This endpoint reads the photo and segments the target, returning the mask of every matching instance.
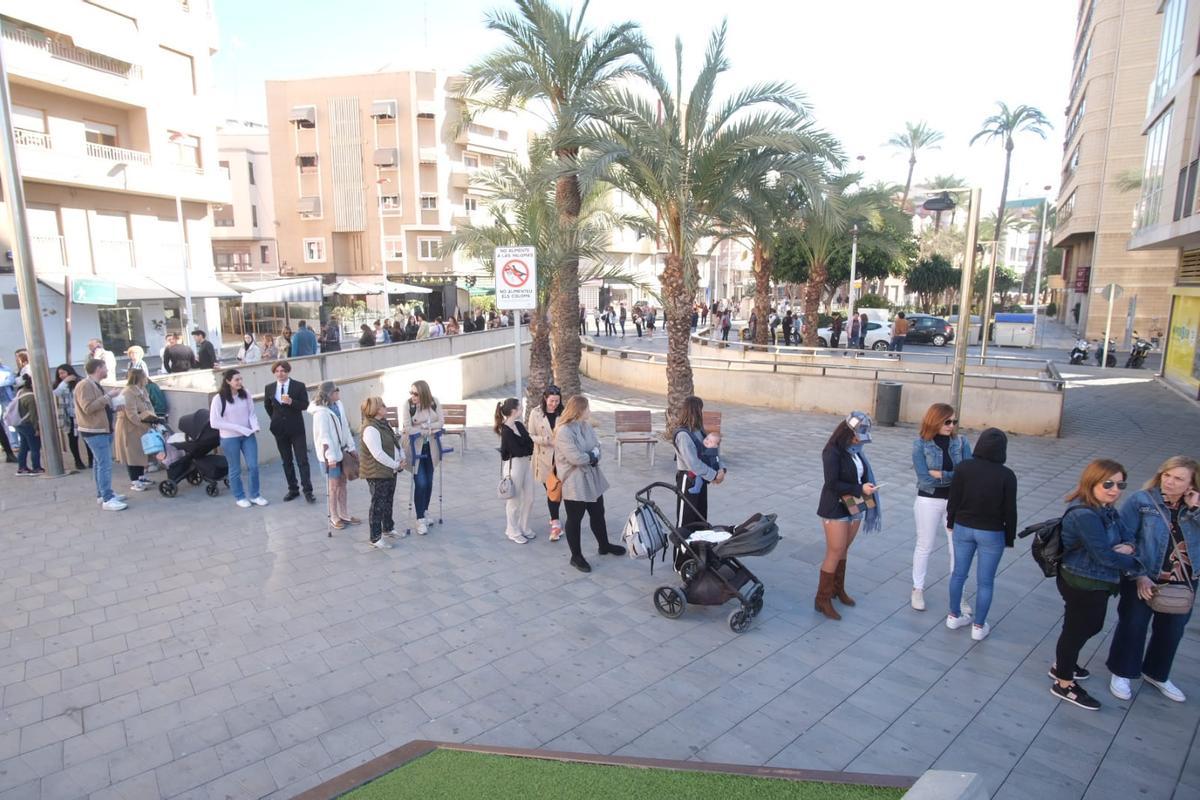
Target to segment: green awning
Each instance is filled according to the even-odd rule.
[[[495,294],[495,289],[484,287],[477,286],[469,288],[469,296],[473,297],[480,296],[489,296]]]

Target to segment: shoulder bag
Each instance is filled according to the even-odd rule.
[[[516,494],[515,486],[511,478],[511,458],[508,462],[501,461],[501,477],[498,485],[497,492],[499,498],[506,500],[515,498]],[[509,468],[506,474],[504,467],[506,463]]]
[[[1195,596],[1192,586],[1194,579],[1194,571],[1188,567],[1187,584],[1169,583],[1155,586],[1151,598],[1147,603],[1152,610],[1158,613],[1169,614],[1189,614],[1194,604]],[[1156,508],[1166,524],[1171,544],[1174,549],[1178,549],[1180,543],[1176,540],[1169,516],[1155,503]]]

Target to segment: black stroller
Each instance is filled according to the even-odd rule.
[[[780,538],[775,514],[755,514],[737,526],[706,525],[707,530],[695,531],[675,527],[659,506],[651,500],[651,489],[664,488],[692,506],[690,499],[671,484],[655,482],[634,495],[639,506],[635,514],[644,529],[657,525],[667,532],[660,549],[669,544],[677,548],[678,571],[683,582],[683,586],[660,586],[653,593],[654,605],[660,614],[673,619],[682,616],[688,604],[718,606],[734,598],[740,604],[728,617],[729,628],[736,633],[745,632],[763,607],[764,584],[740,561],[741,557],[768,555],[776,546]],[[654,535],[646,530],[642,535],[643,539],[655,539]]]
[[[219,433],[209,424],[209,411],[202,409],[180,419],[178,428],[186,437],[185,441],[168,445],[167,477],[158,484],[160,493],[166,497],[176,497],[179,484],[185,481],[195,486],[206,483],[206,492],[211,498],[220,494],[219,482],[228,487],[228,465],[224,456],[212,454],[220,445]],[[172,448],[178,451],[171,453]]]

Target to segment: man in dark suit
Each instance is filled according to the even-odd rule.
[[[272,366],[277,380],[267,385],[264,391],[264,407],[270,419],[269,428],[275,439],[281,458],[288,486],[284,501],[290,501],[299,497],[301,486],[307,503],[315,503],[311,480],[303,415],[310,404],[305,384],[290,378],[291,367],[289,362],[280,360]],[[298,485],[295,467],[299,465],[300,481]]]

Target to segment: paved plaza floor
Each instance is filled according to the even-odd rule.
[[[1143,685],[1129,703],[1110,697],[1103,662],[1115,613],[1083,654],[1104,709],[1092,714],[1052,699],[1047,676],[1062,607],[1053,583],[1042,579],[1022,544],[1004,556],[986,641],[944,627],[945,548],[934,553],[927,613],[908,608],[913,524],[912,428],[879,429],[870,450],[883,488],[885,531],[854,544],[846,584],[859,603],[838,622],[827,621],[811,608],[823,544],[814,513],[820,482],[819,451],[837,418],[723,406],[729,479],[709,496],[715,520],[734,523],[759,510],[779,513],[784,540],[772,555],[747,562],[767,584],[764,610],[749,632],[736,637],[724,621],[729,609],[692,609],[674,622],[655,613],[650,594],[672,574],[626,558],[598,557],[584,535],[594,572],[585,576],[568,567],[566,543],[546,540],[544,503],[534,505],[540,537],[521,547],[504,539],[494,436],[486,426],[495,398],[474,398],[468,451],[451,455],[444,466],[444,523],[383,553],[367,547],[365,525],[327,535],[322,506],[278,502],[285,487],[277,464],[264,470],[268,508],[237,509],[228,492],[214,499],[188,486],[172,501],[153,493],[133,495],[129,511],[102,514],[93,502],[88,474],[49,480],[0,475],[0,798],[285,798],[415,738],[684,759],[915,775],[931,767],[980,772],[997,798],[1194,798],[1200,795],[1200,642],[1192,625],[1171,676],[1192,698],[1178,705]],[[1053,516],[1084,463],[1097,456],[1117,457],[1140,484],[1167,454],[1200,452],[1197,408],[1139,373],[1105,374],[1074,370],[1063,439],[1011,438],[1008,463],[1019,473],[1022,522]],[[616,538],[638,487],[673,476],[669,449],[661,446],[653,469],[637,447],[628,448],[619,468],[612,447],[613,409],[651,407],[660,428],[662,398],[631,396],[618,387],[588,383],[604,444],[609,529]],[[366,517],[366,486],[356,481],[349,492],[354,513]]]

